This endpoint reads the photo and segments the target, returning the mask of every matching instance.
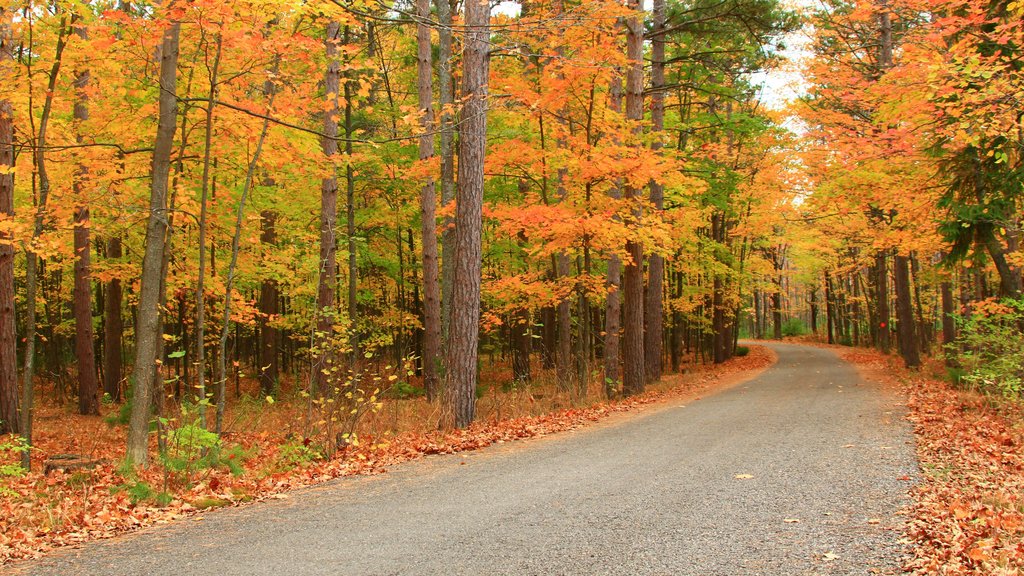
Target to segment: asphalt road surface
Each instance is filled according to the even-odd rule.
[[[385,476],[344,479],[292,493],[288,499],[229,509],[76,550],[58,551],[41,561],[10,567],[30,574],[89,575],[487,575],[773,575],[883,574],[900,572],[903,517],[898,513],[917,474],[912,436],[898,399],[864,379],[829,350],[773,343],[779,362],[755,379],[697,401],[651,410],[614,422],[538,440],[502,445],[466,455],[438,456],[399,466]]]

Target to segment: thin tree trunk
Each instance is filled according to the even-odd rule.
[[[645,306],[645,339],[644,343],[645,375],[647,382],[656,382],[662,375],[663,320],[664,260],[660,254],[651,253],[648,263],[648,281]],[[665,0],[653,0],[653,22],[651,86],[651,117],[653,136],[652,148],[656,152],[662,149],[661,133],[664,129],[665,97],[665,46],[666,4]],[[664,208],[664,187],[660,182],[652,181],[649,186],[651,203],[654,209],[659,211]]]
[[[331,345],[331,336],[335,319],[335,286],[337,274],[336,252],[337,248],[337,233],[336,229],[338,182],[333,172],[329,177],[323,178],[321,184],[319,276],[317,296],[317,321],[314,341],[317,352],[312,371],[309,394],[314,397],[329,391],[329,377],[333,372],[334,357],[327,348]],[[325,49],[327,60],[327,68],[325,73],[324,88],[328,106],[324,113],[321,146],[324,156],[329,160],[338,153],[337,135],[338,131],[338,101],[341,75],[339,56],[339,47],[341,26],[336,22],[330,22],[326,28]]]
[[[349,355],[350,373],[354,383],[357,370],[357,364],[361,356],[360,347],[360,332],[356,323],[357,311],[358,272],[355,221],[355,173],[350,159],[345,166],[346,200],[346,234],[348,254],[347,294],[347,303],[349,327]],[[353,84],[348,71],[343,85],[344,101],[345,154],[348,159],[352,158],[353,148],[352,139],[354,130],[352,114],[354,96],[352,92]],[[344,44],[350,44],[350,26],[344,28]],[[373,51],[372,34],[368,40],[369,52]]]
[[[877,331],[878,335],[877,346],[883,353],[887,353],[891,350],[890,331],[890,318],[891,314],[889,305],[888,268],[886,252],[880,251],[875,258],[875,269],[874,273],[875,281],[877,320]]]
[[[438,394],[438,364],[440,359],[441,325],[438,242],[437,235],[435,183],[433,178],[428,178],[423,185],[420,198],[422,247],[424,324],[422,347],[422,359],[424,386],[428,400],[433,401]],[[419,17],[423,19],[417,26],[418,68],[418,103],[423,115],[422,126],[424,132],[419,141],[419,156],[421,161],[426,161],[434,157],[434,122],[432,76],[432,52],[429,22],[431,11],[431,0],[416,0]]]
[[[122,305],[122,287],[120,278],[114,278],[107,284],[104,294],[104,322],[103,326],[104,336],[103,348],[104,378],[104,392],[109,395],[112,400],[119,402],[122,398],[121,390],[122,374],[122,346],[123,328]],[[107,241],[106,254],[107,260],[121,259],[122,255],[122,246],[120,238],[112,237]]]
[[[481,262],[482,206],[484,182],[484,163],[486,152],[487,102],[489,63],[489,3],[466,2],[464,19],[466,30],[463,57],[463,103],[461,121],[458,190],[456,213],[454,280],[450,313],[446,393],[448,409],[455,427],[464,428],[475,418],[475,393],[477,381],[477,348],[479,337]]]
[[[835,311],[832,281],[829,272],[826,270],[824,274],[825,282],[825,294],[827,333],[827,343],[834,344]]]
[[[151,408],[155,385],[157,354],[161,328],[159,306],[162,268],[167,228],[167,200],[170,160],[176,127],[177,107],[177,68],[180,27],[180,22],[173,21],[164,33],[160,50],[159,103],[159,119],[153,154],[150,199],[138,308],[135,361],[133,366],[134,384],[132,405],[127,444],[127,459],[135,465],[145,465],[148,460],[148,443]]]
[[[259,373],[262,392],[267,395],[272,394],[276,389],[279,378],[278,347],[279,331],[271,323],[279,313],[278,305],[280,294],[276,280],[268,278],[261,283],[259,303],[260,316],[259,325],[259,339],[260,361]],[[264,210],[261,214],[262,227],[261,242],[267,250],[272,250],[277,243],[276,228],[277,213],[271,210]]]
[[[606,301],[603,355],[604,365],[604,387],[606,397],[611,398],[621,380],[620,363],[621,301],[621,260],[617,254],[611,253],[608,258],[606,283],[608,294]],[[611,83],[609,95],[609,107],[617,113],[622,113],[623,97],[622,78],[616,73]],[[622,181],[617,181],[609,193],[616,201],[621,197]]]
[[[99,384],[97,376],[92,318],[91,264],[90,259],[91,255],[89,198],[82,198],[87,193],[83,180],[88,179],[88,166],[80,163],[76,170],[74,181],[74,191],[77,203],[74,213],[74,248],[75,252],[73,305],[75,321],[75,349],[78,374],[79,414],[94,415],[99,413]],[[73,113],[77,128],[76,142],[83,143],[81,124],[89,119],[87,87],[90,81],[90,71],[86,69],[77,72],[74,84],[76,95]],[[75,29],[76,36],[83,41],[87,40],[87,29],[79,24]]]
[[[945,351],[945,355],[947,366],[955,361],[956,355],[954,351],[949,348],[955,341],[956,337],[955,321],[954,316],[955,312],[952,285],[950,281],[942,281],[940,289],[941,295],[943,342]]]
[[[231,256],[225,283],[224,308],[222,330],[220,336],[217,358],[216,395],[216,417],[215,430],[218,435],[223,432],[223,427],[226,401],[225,392],[227,376],[226,369],[227,341],[232,324],[231,313],[234,283],[245,211],[248,196],[252,188],[256,172],[269,128],[270,123],[268,115],[263,122],[253,155],[248,165],[244,182],[237,210],[234,232],[232,237]],[[272,110],[275,93],[271,91],[268,97],[266,106],[268,111]],[[239,345],[238,338],[236,333],[235,344],[235,355],[237,360]]]
[[[42,233],[44,224],[44,215],[47,208],[50,186],[46,163],[46,140],[48,127],[57,80],[62,63],[63,51],[66,45],[66,17],[61,18],[54,60],[49,73],[46,93],[33,155],[38,185],[38,196],[35,206],[34,223],[31,243],[26,246],[26,308],[24,366],[23,371],[23,393],[21,405],[21,434],[27,445],[32,446],[32,422],[34,407],[35,348],[37,337],[37,322],[36,313],[40,259],[36,254],[34,244]],[[22,463],[25,470],[30,468],[30,452],[25,450],[22,454]]]
[[[16,347],[17,343],[15,315],[14,274],[14,256],[13,235],[9,232],[0,232],[0,434],[20,432]],[[12,102],[6,98],[0,97],[0,222],[14,219],[14,177],[12,169],[14,163],[13,137],[14,133]],[[9,86],[8,65],[12,57],[10,20],[14,11],[0,6],[0,79],[0,84]]]
[[[222,50],[222,35],[216,34],[216,50],[210,74],[209,99],[207,103],[206,112],[203,170],[202,174],[199,230],[199,253],[196,295],[195,357],[196,367],[196,399],[201,403],[198,412],[200,426],[206,429],[206,405],[202,404],[206,397],[205,318],[205,310],[206,244],[208,209],[208,196],[210,185],[212,142],[218,73]]]
[[[452,112],[454,104],[454,86],[452,66],[453,48],[452,24],[453,20],[450,0],[434,0],[437,12],[439,45],[438,50],[438,89],[440,113],[441,198],[441,206],[447,206],[455,200],[456,191],[455,178],[454,137],[456,129]],[[447,346],[451,312],[452,292],[454,279],[453,274],[455,258],[455,240],[454,221],[449,215],[442,220],[441,301],[441,347]]]

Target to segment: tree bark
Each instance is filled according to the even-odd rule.
[[[167,201],[170,160],[176,127],[177,107],[177,65],[179,49],[180,22],[173,21],[164,33],[160,51],[159,86],[159,118],[153,153],[149,211],[147,225],[138,308],[135,361],[133,366],[134,386],[126,455],[129,462],[141,466],[148,462],[148,442],[152,400],[156,385],[157,351],[161,334],[159,302],[160,298],[161,275],[167,228]]]
[[[118,401],[122,400],[121,386],[122,378],[122,345],[123,329],[122,306],[122,287],[120,278],[112,278],[104,290],[103,356],[104,374],[104,392],[109,395],[112,400]],[[106,256],[108,260],[120,259],[122,255],[122,247],[120,238],[112,237],[107,241]]]
[[[626,396],[643,392],[645,383],[644,316],[643,248],[639,242],[630,239],[625,246],[631,260],[625,265],[623,286],[624,312],[623,347],[623,391]],[[638,131],[643,115],[643,8],[639,0],[628,0],[628,6],[634,13],[625,20],[627,34],[626,116]],[[624,190],[624,197],[628,201],[639,197],[640,191],[627,183]],[[640,211],[637,207],[633,215],[636,220],[634,226],[639,225]]]
[[[906,367],[911,368],[919,367],[921,363],[919,350],[915,332],[915,322],[911,297],[909,262],[908,257],[897,254],[894,258],[894,285],[896,296],[899,346]]]
[[[608,257],[606,286],[608,290],[605,313],[605,332],[603,349],[604,359],[604,387],[606,397],[611,398],[621,381],[620,360],[621,304],[621,260],[617,254],[613,253]],[[623,93],[622,79],[617,73],[613,78],[609,93],[609,106],[614,112],[622,113]],[[615,182],[609,193],[615,199],[621,198],[622,180]]]
[[[259,322],[260,354],[260,366],[259,374],[262,392],[267,395],[272,394],[276,387],[279,379],[278,349],[279,331],[272,325],[272,321],[278,316],[280,293],[277,280],[268,278],[263,280],[260,290],[259,306],[260,316]],[[262,225],[261,242],[267,249],[273,249],[277,242],[276,227],[277,213],[271,210],[264,210],[261,214]]]
[[[196,399],[201,403],[198,411],[200,427],[206,428],[206,405],[201,402],[206,399],[205,316],[206,295],[205,290],[206,266],[206,242],[208,211],[208,195],[210,188],[210,178],[212,163],[212,139],[214,123],[215,104],[217,92],[217,80],[223,44],[222,35],[216,34],[216,51],[210,73],[209,97],[206,110],[204,157],[201,186],[200,213],[198,236],[199,240],[199,251],[196,296],[195,354],[196,370]]]
[[[887,255],[882,251],[875,256],[875,274],[876,308],[878,317],[877,324],[878,337],[877,346],[883,353],[887,353],[891,350],[890,329],[890,318],[891,314],[889,304],[888,272]]]
[[[332,175],[322,179],[321,186],[319,271],[317,297],[317,322],[315,343],[317,349],[310,386],[310,394],[314,397],[326,393],[329,388],[329,378],[335,368],[333,355],[327,349],[331,345],[331,338],[336,312],[335,286],[337,274],[337,233],[336,228],[338,183],[332,167]],[[339,108],[338,103],[341,73],[339,59],[340,23],[330,22],[326,28],[325,49],[327,61],[324,83],[325,96],[328,106],[324,113],[321,143],[322,152],[330,164],[338,151],[337,137]]]
[[[662,358],[664,322],[663,297],[664,283],[664,260],[660,254],[651,253],[648,263],[648,281],[645,306],[645,339],[644,343],[645,375],[647,383],[654,382],[660,379],[662,374]],[[665,0],[653,0],[653,25],[651,86],[651,116],[653,136],[652,149],[657,152],[662,148],[661,133],[664,129],[665,97],[665,46],[666,4]],[[664,208],[664,187],[660,182],[652,181],[649,186],[650,200],[655,210],[659,211]]]
[[[16,347],[17,341],[15,315],[14,280],[14,239],[11,233],[0,232],[0,434],[20,432]],[[0,97],[0,221],[12,220],[14,216],[14,177],[11,169],[14,165],[13,137],[14,133],[13,108],[10,100]],[[14,12],[0,6],[0,85],[10,85],[7,72],[9,62],[12,58],[10,20]]]
[[[464,19],[466,30],[463,57],[463,104],[461,118],[460,149],[458,171],[458,194],[455,225],[455,254],[447,368],[447,404],[454,426],[464,429],[475,418],[475,393],[477,382],[477,363],[480,305],[482,210],[486,145],[488,76],[489,72],[489,2],[466,2]]]
[[[440,360],[441,328],[438,240],[437,235],[435,182],[433,178],[428,178],[423,184],[420,201],[421,213],[424,325],[422,346],[423,354],[422,360],[424,386],[428,400],[433,401],[438,393],[438,365]],[[429,22],[431,11],[431,0],[416,0],[418,13],[422,20],[417,27],[418,67],[418,101],[422,116],[423,133],[419,143],[419,156],[421,161],[426,161],[434,157],[434,121],[432,75],[432,51]]]
[[[79,413],[85,415],[99,414],[99,389],[94,348],[92,316],[91,268],[90,216],[84,181],[88,176],[88,167],[81,163],[77,167],[73,185],[77,204],[74,211],[74,248],[75,252],[73,306],[75,322],[75,351],[78,374]],[[88,98],[85,90],[90,80],[90,71],[86,69],[77,72],[74,84],[76,95],[73,114],[77,128],[76,142],[83,143],[81,124],[89,119]],[[75,33],[80,40],[87,40],[87,28],[75,25]]]
[[[440,113],[441,205],[446,207],[455,200],[456,193],[455,174],[454,139],[456,129],[452,112],[454,104],[454,86],[452,66],[453,48],[452,24],[453,20],[450,0],[434,0],[437,12],[439,45],[438,46],[438,90]],[[451,216],[446,216],[442,221],[441,244],[442,253],[441,268],[441,347],[447,346],[453,285],[454,279],[453,274],[455,258],[455,243],[454,222]]]

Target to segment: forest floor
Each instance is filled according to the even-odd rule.
[[[0,479],[0,564],[41,555],[53,549],[116,536],[148,526],[169,523],[213,509],[284,497],[286,491],[343,476],[381,474],[394,464],[431,454],[460,452],[577,428],[620,414],[685,398],[695,398],[756,374],[774,362],[774,354],[766,348],[753,345],[749,355],[716,367],[692,365],[681,374],[668,375],[641,395],[609,402],[601,401],[599,384],[593,382],[586,401],[575,400],[555,385],[548,371],[541,372],[536,384],[519,389],[495,384],[484,388],[478,402],[478,422],[465,431],[437,432],[439,409],[421,398],[381,398],[379,409],[361,412],[357,443],[351,443],[328,457],[322,452],[326,434],[312,422],[318,415],[296,390],[275,400],[259,396],[255,381],[243,381],[243,393],[228,405],[221,466],[205,466],[199,450],[178,450],[178,462],[158,462],[137,473],[120,467],[126,439],[126,427],[112,423],[120,408],[116,405],[103,406],[101,416],[79,416],[73,404],[44,393],[36,414],[33,473],[17,478]],[[40,462],[59,454],[77,454],[99,461],[92,469],[42,474]],[[485,362],[483,382],[508,382],[507,366]],[[17,454],[0,454],[0,465],[17,462]]]

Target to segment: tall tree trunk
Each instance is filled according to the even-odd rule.
[[[454,138],[456,129],[451,111],[454,105],[454,86],[452,64],[453,51],[452,12],[450,0],[434,0],[437,12],[439,45],[438,46],[438,90],[440,113],[441,199],[442,206],[447,206],[456,199],[455,173]],[[455,255],[455,240],[454,221],[449,215],[442,220],[441,301],[441,346],[446,347],[450,323]]]
[[[603,355],[604,365],[604,386],[606,397],[611,398],[621,380],[620,365],[621,300],[621,260],[617,254],[613,253],[608,257],[606,283],[608,294],[606,301]],[[622,78],[617,74],[613,77],[609,94],[609,105],[612,110],[618,113],[622,113],[623,95]],[[608,193],[617,200],[621,197],[622,182],[618,180]]]
[[[482,210],[484,182],[484,163],[486,152],[487,106],[489,62],[489,3],[466,2],[464,22],[466,29],[463,57],[463,103],[461,119],[458,189],[455,226],[455,259],[453,271],[454,282],[450,312],[446,393],[448,409],[455,427],[464,428],[475,418],[475,399],[480,306]]]
[[[875,285],[876,308],[878,317],[877,322],[877,331],[878,337],[876,345],[883,353],[887,353],[891,350],[890,332],[890,318],[891,314],[889,304],[888,271],[887,256],[885,251],[880,251],[875,258],[875,268],[874,273]]]
[[[227,342],[232,323],[231,318],[233,291],[245,211],[248,196],[253,186],[262,151],[270,125],[270,112],[273,108],[275,92],[270,90],[266,105],[268,115],[264,118],[252,157],[248,165],[242,190],[240,195],[231,247],[231,257],[225,281],[224,311],[217,358],[216,395],[216,415],[215,430],[218,435],[222,433],[226,403],[225,391],[227,376],[226,368]],[[235,347],[235,358],[237,362],[239,350],[239,342],[236,326]],[[236,392],[238,384],[236,368]]]
[[[272,322],[279,314],[279,304],[280,293],[276,279],[267,278],[261,283],[259,303],[260,318],[259,322],[260,358],[259,376],[263,393],[269,395],[275,390],[279,379],[278,348],[279,330],[273,326]],[[268,250],[277,244],[276,227],[277,213],[271,210],[264,210],[261,214],[262,225],[261,242]]]
[[[121,392],[122,372],[122,345],[123,329],[122,306],[122,286],[119,278],[114,278],[109,281],[104,291],[103,355],[104,375],[104,392],[109,395],[112,400],[119,402],[122,398]],[[118,259],[122,258],[122,247],[120,238],[114,236],[107,241],[106,256],[108,260]]]
[[[518,384],[531,382],[530,356],[531,339],[530,332],[530,315],[528,309],[520,308],[513,313],[510,329],[511,335],[513,381]]]
[[[894,285],[896,298],[899,346],[905,365],[909,368],[919,367],[921,363],[919,350],[915,332],[915,322],[911,297],[909,262],[908,257],[897,254],[894,257]]]
[[[210,178],[212,163],[212,141],[217,91],[217,81],[223,43],[222,35],[216,34],[216,51],[210,73],[209,98],[206,110],[204,156],[201,184],[200,216],[198,233],[199,243],[199,252],[196,294],[195,351],[196,373],[196,398],[201,404],[198,412],[200,426],[206,429],[206,405],[201,402],[206,399],[205,316],[206,295],[205,290],[206,266],[206,242],[208,211],[208,196],[210,188]]]
[[[345,151],[347,160],[345,167],[346,199],[346,233],[348,258],[347,283],[347,304],[349,324],[349,369],[354,383],[359,359],[362,355],[360,351],[360,332],[356,322],[357,312],[358,271],[355,220],[355,175],[351,160],[353,152],[352,140],[354,133],[353,116],[353,82],[347,70],[343,86],[344,104]],[[374,47],[371,27],[368,36],[368,51],[372,54]],[[344,31],[344,42],[347,46],[350,41],[350,26],[345,26]]]
[[[336,228],[338,184],[336,175],[332,173],[329,177],[323,178],[321,184],[319,273],[317,297],[317,320],[315,344],[317,353],[312,369],[310,393],[313,397],[327,393],[329,386],[328,380],[334,369],[334,355],[327,349],[330,345],[336,313],[335,286],[337,274],[337,232]],[[325,48],[327,63],[324,84],[325,97],[328,101],[323,117],[323,137],[321,141],[322,152],[329,162],[338,152],[337,141],[341,68],[339,58],[339,47],[341,27],[337,22],[329,22],[326,27]]]
[[[954,317],[955,312],[952,286],[951,281],[947,280],[942,282],[940,287],[941,295],[942,320],[943,338],[943,346],[945,351],[946,363],[950,364],[955,361],[956,353],[949,348],[954,342],[956,338],[955,320]]]
[[[161,334],[159,302],[167,225],[167,202],[170,161],[176,127],[177,107],[177,64],[179,52],[180,22],[173,21],[164,33],[160,51],[159,86],[159,115],[157,133],[154,144],[150,198],[138,307],[135,360],[133,366],[134,386],[127,445],[127,460],[136,465],[145,465],[148,460],[149,425],[152,401],[156,386],[156,371],[158,346]]]
[[[660,254],[652,253],[649,258],[648,267],[648,281],[645,306],[645,339],[644,343],[645,375],[647,382],[654,382],[660,379],[662,372],[663,324],[664,259]],[[665,46],[666,4],[665,0],[653,0],[653,22],[651,88],[651,116],[653,136],[652,149],[657,152],[662,148],[661,133],[664,129],[665,95]],[[652,181],[650,185],[650,200],[655,210],[662,210],[664,206],[664,187],[660,182]]]
[[[824,274],[825,282],[825,295],[827,331],[827,341],[830,345],[835,343],[835,312],[834,293],[830,273],[826,270]]]
[[[78,375],[79,413],[85,415],[99,414],[99,388],[94,347],[94,333],[92,319],[91,263],[90,216],[84,181],[88,178],[88,166],[80,163],[76,170],[74,181],[74,190],[77,203],[74,213],[74,248],[75,252],[73,305],[75,321],[75,350]],[[81,124],[89,119],[88,98],[86,90],[90,80],[90,71],[86,69],[77,72],[74,84],[76,95],[73,113],[77,128],[76,141],[80,144],[84,142]],[[74,30],[80,40],[87,40],[87,29],[79,24]]]
[[[440,360],[441,324],[438,242],[437,235],[435,183],[433,178],[428,178],[423,184],[420,197],[422,248],[424,325],[422,347],[422,358],[424,386],[428,400],[433,401],[438,393],[438,364]],[[426,161],[434,157],[434,121],[432,75],[432,51],[429,22],[431,11],[431,0],[416,0],[418,15],[422,19],[417,28],[418,66],[418,104],[423,115],[422,122],[423,133],[419,143],[419,156],[421,161]]]
[[[20,432],[16,347],[17,343],[15,315],[14,280],[14,256],[13,235],[8,232],[0,232],[0,434]],[[4,97],[0,97],[0,221],[12,220],[14,216],[14,178],[12,168],[14,164],[13,133],[13,107],[11,101]],[[12,57],[11,43],[12,39],[10,25],[13,11],[0,6],[0,79],[0,84],[9,86],[8,65]]]
[[[817,335],[818,331],[818,320],[819,308],[817,298],[817,287],[813,287],[809,292],[810,320],[810,326],[812,334]]]
[[[623,286],[624,322],[622,343],[623,367],[623,393],[627,395],[643,392],[645,383],[644,338],[644,312],[643,252],[641,243],[631,239],[625,246],[631,260],[625,265]],[[639,0],[629,0],[628,5],[634,14],[625,19],[627,32],[626,116],[638,131],[643,117],[643,8]],[[640,191],[628,184],[624,188],[625,200],[634,200],[640,196]],[[637,207],[633,213],[637,221],[632,224],[637,227],[641,215]]]
[[[62,17],[60,22],[54,60],[49,73],[46,93],[40,118],[33,156],[38,184],[38,197],[36,202],[31,243],[26,246],[26,304],[25,343],[23,376],[23,393],[21,405],[21,433],[27,445],[32,445],[32,421],[34,410],[35,347],[37,338],[37,323],[36,314],[40,259],[35,252],[35,243],[43,232],[44,218],[51,186],[47,170],[47,133],[57,81],[62,63],[62,57],[66,42],[66,17]],[[23,451],[22,456],[22,463],[25,470],[30,468],[30,451]],[[51,349],[55,352],[54,339],[50,337]]]

